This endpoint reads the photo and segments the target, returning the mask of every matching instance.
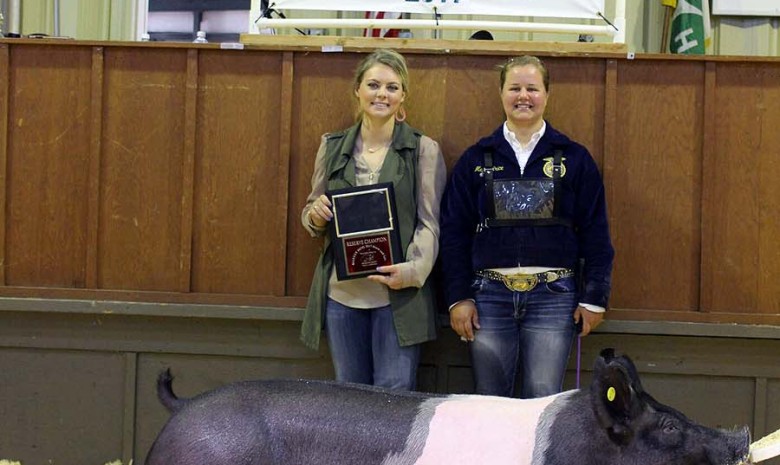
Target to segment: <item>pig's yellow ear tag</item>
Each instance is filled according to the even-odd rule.
[[[616,391],[614,387],[609,387],[607,391],[607,400],[611,402],[615,400],[616,395]]]

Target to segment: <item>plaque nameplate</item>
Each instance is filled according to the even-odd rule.
[[[334,254],[334,263],[339,280],[354,279],[377,273],[376,267],[393,264],[403,261],[400,245],[400,239],[396,216],[396,209],[392,182],[327,191],[332,206],[333,218],[329,227]]]

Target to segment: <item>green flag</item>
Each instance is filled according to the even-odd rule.
[[[710,33],[709,10],[708,0],[678,0],[677,5],[672,20],[670,48],[671,53],[688,54],[705,54]]]

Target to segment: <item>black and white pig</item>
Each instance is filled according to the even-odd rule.
[[[172,394],[170,372],[163,372],[158,379],[158,396],[173,414],[151,447],[146,465],[312,465],[735,465],[747,462],[750,438],[747,427],[737,431],[715,430],[696,424],[677,411],[656,401],[643,390],[634,365],[626,356],[616,356],[612,349],[603,350],[596,362],[590,389],[574,390],[541,399],[525,400],[473,395],[441,395],[392,391],[373,387],[322,381],[253,381],[230,384],[185,401]]]

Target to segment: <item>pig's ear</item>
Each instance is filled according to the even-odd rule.
[[[592,407],[601,427],[605,429],[613,442],[622,445],[628,444],[631,440],[633,433],[630,428],[630,422],[638,413],[640,409],[637,394],[633,388],[632,372],[623,364],[623,357],[618,358],[614,357],[614,352],[603,351],[595,363],[593,380],[590,389]]]

